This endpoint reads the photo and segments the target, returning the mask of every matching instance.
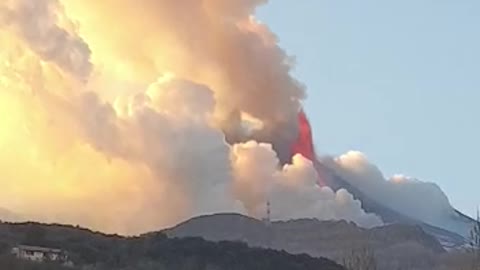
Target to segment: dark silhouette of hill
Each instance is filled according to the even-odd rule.
[[[316,258],[306,255],[291,255],[286,252],[259,248],[253,248],[244,243],[223,241],[216,243],[193,237],[180,239],[167,237],[163,232],[151,233],[137,237],[124,237],[116,235],[108,235],[73,226],[53,225],[47,225],[36,223],[23,223],[19,224],[5,223],[0,223],[0,253],[4,255],[0,259],[0,269],[6,269],[3,264],[8,264],[9,270],[22,269],[63,269],[59,266],[31,264],[14,260],[7,255],[13,245],[22,244],[59,248],[68,252],[72,261],[78,266],[94,270],[134,270],[164,269],[211,270],[223,269],[240,270],[258,269],[265,270],[294,270],[298,269],[307,270],[342,270],[343,268],[332,261],[322,258]],[[49,268],[28,268],[30,267],[51,267]]]

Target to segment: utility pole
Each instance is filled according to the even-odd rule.
[[[265,210],[266,210],[265,215],[262,220],[264,224],[268,227],[270,227],[271,223],[271,207],[270,200],[267,200]]]
[[[262,220],[265,226],[266,233],[265,235],[266,239],[265,244],[267,248],[274,248],[272,247],[273,239],[273,232],[271,218],[271,205],[270,200],[267,200],[266,204],[265,215],[263,219]]]

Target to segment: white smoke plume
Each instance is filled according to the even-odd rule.
[[[458,216],[447,197],[437,184],[432,183],[419,181],[419,180],[401,175],[397,175],[387,179],[375,165],[369,162],[366,156],[362,152],[351,151],[334,159],[326,160],[326,164],[330,167],[334,169],[337,173],[351,184],[357,187],[368,196],[378,202],[395,210],[404,215],[427,223],[442,228],[457,232],[463,235],[468,235],[470,225],[459,221]]]
[[[259,209],[269,197],[274,205],[274,219],[313,217],[324,219],[346,219],[364,226],[379,225],[379,220],[374,216],[365,214],[358,203],[345,190],[334,193],[327,188],[319,188],[315,183],[317,177],[311,163],[299,156],[282,169],[278,158],[283,159],[297,134],[296,114],[305,95],[303,89],[290,75],[289,60],[267,28],[252,17],[255,7],[265,1],[217,0],[144,0],[140,1],[120,0],[38,0],[7,0],[0,3],[0,40],[3,47],[0,53],[0,115],[7,116],[0,123],[0,206],[19,214],[22,218],[39,221],[78,224],[103,231],[132,234],[163,228],[195,215],[219,212],[239,212],[259,216]],[[241,143],[255,138],[265,144],[255,142]]]
[[[266,201],[270,201],[272,205],[272,219],[277,220],[284,220],[310,217],[322,220],[343,220],[352,221],[364,227],[372,227],[382,225],[382,220],[373,214],[368,214],[364,212],[359,201],[354,200],[353,196],[344,189],[334,192],[328,187],[321,187],[317,184],[318,180],[318,175],[311,161],[299,155],[294,156],[291,163],[278,170],[280,162],[271,145],[257,143],[252,141],[247,143],[234,145],[232,152],[233,165],[235,176],[235,194],[245,205],[249,214],[258,217],[264,217]]]

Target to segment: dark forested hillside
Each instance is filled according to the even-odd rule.
[[[209,242],[199,238],[172,239],[161,233],[154,233],[139,237],[126,238],[119,236],[102,234],[72,226],[46,225],[31,223],[16,224],[0,223],[0,269],[7,269],[11,270],[20,269],[29,270],[64,269],[58,266],[52,265],[31,264],[14,260],[8,256],[12,246],[19,244],[25,244],[58,248],[68,251],[72,261],[79,267],[95,270],[144,270],[151,269],[160,270],[165,269],[180,270],[184,269],[191,270],[215,270],[219,269],[240,270],[254,269],[265,270],[294,270],[298,269],[305,270],[339,270],[344,269],[330,260],[314,258],[306,255],[291,255],[285,252],[249,247],[245,244],[232,242]]]

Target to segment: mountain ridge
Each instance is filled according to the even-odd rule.
[[[256,219],[238,214],[230,214],[226,213],[202,216],[190,219],[174,227],[162,231],[170,237],[201,237],[213,241],[241,241],[251,245],[289,251],[294,254],[299,253],[306,253],[313,256],[323,256],[332,258],[332,250],[345,250],[344,242],[351,246],[361,246],[369,242],[377,249],[409,242],[414,242],[428,250],[439,254],[446,251],[436,238],[427,233],[419,226],[400,224],[393,224],[369,229],[361,228],[350,222],[342,221],[320,221],[316,219],[302,219],[286,221],[275,221],[268,224]]]

